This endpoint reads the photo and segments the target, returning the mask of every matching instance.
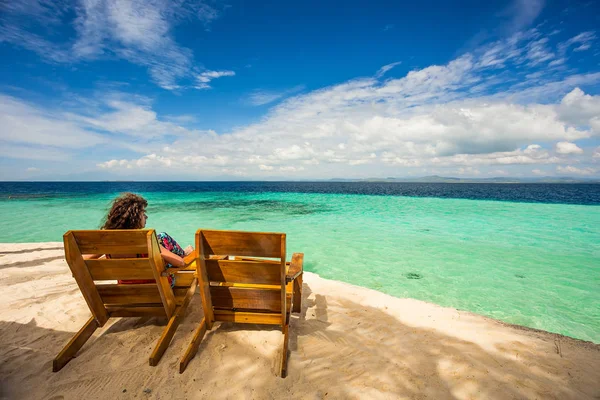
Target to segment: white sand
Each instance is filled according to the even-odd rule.
[[[306,272],[302,315],[293,317],[290,344],[289,376],[284,380],[278,377],[282,336],[275,328],[260,329],[253,325],[216,324],[205,338],[199,352],[183,375],[178,374],[178,361],[189,342],[202,313],[198,294],[158,367],[148,366],[148,358],[166,322],[155,318],[113,319],[93,336],[74,359],[59,373],[51,373],[52,359],[90,315],[64,260],[61,243],[37,243],[33,244],[0,244],[0,285],[2,305],[0,312],[0,397],[13,399],[170,398],[368,398],[553,399],[600,399],[600,346],[548,333],[511,326],[480,316],[415,300],[394,298],[374,291],[320,278]]]

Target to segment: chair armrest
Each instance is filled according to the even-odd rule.
[[[189,254],[182,259],[184,259],[185,267],[187,267],[195,261],[197,255],[196,253],[196,249]]]
[[[166,276],[170,273],[175,273],[184,270],[189,270],[190,265],[194,263],[196,259],[196,252],[195,250],[183,258],[185,264],[183,267],[169,268],[165,269],[161,274],[161,276]],[[191,269],[195,271],[195,268]]]
[[[294,253],[286,276],[286,282],[290,282],[294,281],[297,277],[303,273],[303,261],[304,253]]]

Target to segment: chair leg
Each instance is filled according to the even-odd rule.
[[[180,362],[180,368],[179,370],[180,374],[184,372],[187,366],[191,360],[195,355],[204,336],[206,332],[207,328],[206,322],[205,318],[203,318],[193,337],[192,341],[189,345]]]
[[[171,341],[184,315],[185,311],[182,307],[178,307],[175,313],[169,321],[149,359],[149,366],[156,366],[159,362]]]
[[[284,335],[283,344],[282,358],[281,369],[281,378],[285,378],[287,375],[287,368],[288,354],[289,332],[289,323],[286,325],[284,325],[282,330]]]
[[[171,341],[180,323],[184,316],[188,306],[192,298],[196,288],[197,280],[194,279],[188,290],[181,306],[177,308],[175,312],[169,321],[149,359],[150,366],[156,366],[159,362]]]
[[[99,326],[94,317],[91,317],[86,323],[67,344],[59,354],[53,361],[53,372],[57,372],[63,368],[76,354],[87,341]]]
[[[292,312],[297,313],[301,313],[302,291],[303,282],[302,278],[302,274],[300,274],[294,281],[293,293],[294,293],[293,303],[293,307]]]

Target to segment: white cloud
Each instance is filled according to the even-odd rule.
[[[164,120],[178,124],[188,124],[197,122],[198,118],[194,115],[188,114],[184,114],[180,115],[168,115],[164,116]]]
[[[294,87],[280,91],[258,90],[253,91],[248,97],[246,101],[250,104],[255,106],[259,106],[271,103],[282,99],[288,96],[303,90],[305,89],[305,85],[299,85]]]
[[[598,172],[598,170],[590,167],[582,168],[575,167],[573,166],[568,165],[564,167],[559,165],[556,169],[556,171],[560,174],[564,174],[562,175],[569,174],[582,175],[587,176],[592,175]]]
[[[214,20],[218,19],[221,13],[219,10],[205,3],[200,2],[196,4],[197,8],[195,11],[195,13],[199,20],[203,22],[207,30],[209,30],[209,26]]]
[[[194,134],[198,139],[205,135],[214,135],[212,131],[192,131],[174,123],[160,119],[152,109],[149,100],[139,97],[113,93],[109,95],[99,94],[92,99],[82,99],[82,103],[75,102],[81,110],[77,112],[69,112],[58,109],[41,107],[12,96],[0,94],[0,156],[13,158],[64,161],[78,155],[83,150],[98,147],[108,147],[115,151],[124,149],[139,153],[146,153],[152,150],[166,151],[166,137],[184,138]]]
[[[28,167],[26,170],[26,172],[35,172],[39,171],[39,168],[33,167]]]
[[[264,121],[221,135],[206,135],[200,140],[181,139],[168,147],[177,156],[192,153],[204,156],[202,172],[218,171],[214,162],[209,162],[210,154],[228,154],[227,168],[243,168],[254,165],[249,171],[290,174],[313,177],[341,176],[351,170],[362,171],[369,176],[393,176],[398,170],[409,171],[413,168],[461,168],[464,174],[475,174],[475,169],[497,165],[542,165],[564,163],[566,157],[578,152],[570,141],[591,137],[591,131],[565,120],[579,120],[588,116],[588,101],[595,105],[596,96],[567,94],[562,103],[521,105],[491,98],[455,99],[448,87],[437,82],[458,82],[456,88],[463,88],[460,83],[470,72],[462,63],[463,78],[459,77],[456,67],[433,68],[429,71],[416,71],[399,80],[393,80],[381,85],[369,79],[349,82],[289,99],[273,109]],[[171,164],[172,168],[197,168],[200,164],[185,161]],[[549,141],[561,143],[550,149],[537,144]],[[447,99],[439,104],[429,104],[432,99]],[[425,92],[417,82],[430,87]]]
[[[23,2],[11,2],[0,16],[0,42],[8,42],[35,52],[43,58],[52,62],[75,62],[116,56],[133,63],[147,67],[151,77],[160,87],[170,90],[180,88],[179,80],[192,77],[194,71],[192,51],[177,44],[172,33],[173,27],[183,20],[197,18],[207,26],[219,16],[220,11],[210,5],[195,1],[180,0],[176,1],[164,0],[81,0],[77,7],[62,1],[27,0]],[[66,21],[72,24],[77,36],[74,40],[62,41],[55,38],[45,39],[34,33],[36,27],[46,28],[49,24],[57,25]],[[67,19],[71,15],[75,15],[71,20]]]
[[[600,135],[600,117],[594,117],[589,120],[589,122],[590,126],[595,135]]]
[[[159,120],[156,113],[151,108],[149,104],[134,102],[134,99],[122,99],[109,97],[104,100],[104,106],[108,107],[110,111],[89,116],[71,113],[65,114],[65,118],[77,124],[81,127],[137,137],[149,140],[168,135],[179,135],[184,134],[188,131],[175,123]]]
[[[577,52],[578,52],[587,50],[591,48],[591,44],[587,43],[586,43],[577,47],[572,51]]]
[[[378,78],[383,76],[387,72],[392,69],[396,66],[401,64],[402,62],[400,61],[398,62],[396,62],[385,65],[380,68],[376,74],[377,79]]]
[[[0,156],[4,158],[11,159],[38,160],[59,162],[63,162],[63,163],[71,158],[71,152],[53,147],[33,145],[31,144],[16,144],[0,140]],[[8,179],[12,177],[4,177]]]
[[[543,171],[539,169],[533,169],[531,172],[535,175],[540,176],[545,174],[544,171]]]
[[[575,36],[564,42],[559,43],[558,47],[560,52],[564,54],[567,50],[573,46],[575,46],[574,51],[583,51],[589,49],[591,45],[596,38],[595,32],[591,31],[586,31],[588,32],[583,32]]]
[[[543,38],[529,43],[528,48],[527,54],[527,58],[531,61],[531,65],[536,65],[543,62],[551,60],[555,57],[554,53],[548,48],[548,38]]]
[[[170,158],[154,154],[150,154],[140,158],[136,160],[125,160],[127,159],[118,160],[114,159],[106,162],[97,164],[98,167],[102,169],[125,168],[129,169],[133,167],[141,168],[142,169],[156,167],[162,168],[167,167],[167,168],[172,166],[173,162]]]
[[[72,149],[89,147],[106,141],[101,135],[87,131],[78,125],[65,118],[63,113],[52,110],[47,110],[10,96],[0,94],[0,122],[1,132],[0,141],[23,145],[24,144],[49,146],[49,148],[68,148]],[[63,154],[58,152],[49,152],[53,157],[58,154]]]
[[[279,168],[280,171],[285,172],[294,172],[303,171],[305,167],[301,166],[297,167],[293,166],[283,166]]]
[[[457,170],[456,169],[456,174],[461,175],[469,175],[471,176],[476,175],[480,175],[481,173],[477,168],[469,167],[462,167]]]
[[[551,154],[540,146],[535,144],[527,146],[523,149],[519,149],[512,151],[475,154],[458,154],[450,156],[433,158],[429,161],[432,165],[449,166],[461,165],[468,166],[512,165],[545,164],[551,164],[561,162],[560,158]]]
[[[212,87],[209,84],[212,80],[217,79],[222,77],[226,77],[235,76],[235,72],[226,70],[222,71],[212,71],[208,70],[210,71],[205,71],[197,75],[196,79],[198,83],[194,87],[197,89],[208,89]]]
[[[550,67],[557,67],[561,66],[566,63],[566,58],[562,57],[564,58],[559,58],[552,61],[547,65]]]
[[[515,0],[505,12],[512,17],[508,24],[509,31],[518,31],[530,25],[538,16],[541,12],[545,4],[545,0]]]
[[[190,120],[185,116],[179,121],[172,115],[163,117],[157,113],[148,99],[123,95],[94,96],[90,107],[63,112],[32,106],[18,100],[23,129],[11,129],[23,137],[32,137],[31,145],[48,145],[51,135],[36,134],[35,127],[42,126],[58,138],[53,144],[62,151],[107,143],[113,148],[132,150],[140,155],[111,156],[93,163],[115,172],[139,169],[150,174],[167,170],[177,176],[210,177],[227,173],[243,176],[321,177],[344,176],[400,176],[434,170],[450,173],[474,174],[476,170],[485,175],[498,168],[509,172],[539,170],[545,165],[586,165],[593,162],[591,149],[586,146],[600,130],[600,96],[586,94],[580,89],[600,82],[600,73],[574,74],[567,68],[546,73],[546,61],[533,68],[527,63],[541,58],[530,57],[530,51],[540,44],[541,32],[530,30],[482,47],[442,65],[434,65],[411,71],[402,77],[384,80],[373,77],[360,78],[290,97],[273,107],[258,122],[226,132],[200,131],[178,125]],[[198,84],[209,85],[212,79],[233,75],[233,71],[206,71],[196,73]],[[12,121],[12,115],[20,115],[0,102],[0,117]],[[43,119],[30,130],[25,122],[29,115]],[[275,101],[268,97],[257,98],[256,102]]]
[[[227,76],[234,76],[236,72],[230,71],[205,71],[198,76],[198,80],[201,82],[205,82],[207,83],[214,79]]]
[[[51,41],[45,39],[31,31],[41,28],[47,32],[61,24],[62,19],[71,9],[69,2],[60,0],[53,1],[47,0],[22,0],[20,1],[8,1],[2,2],[0,16],[0,43],[5,42],[12,43],[37,53],[52,62],[65,62],[69,60],[70,56],[67,48],[54,45]]]
[[[120,160],[112,159],[114,160],[106,161],[107,162],[97,164],[98,167],[105,169],[113,168],[118,166],[127,167],[129,163],[128,161],[124,159]]]
[[[579,148],[576,144],[568,142],[560,142],[556,143],[556,152],[559,154],[581,154],[584,152],[583,149]]]
[[[587,95],[579,88],[575,88],[563,98],[558,108],[560,117],[562,119],[575,125],[584,126],[589,126],[593,124],[592,120],[600,115],[600,96],[595,96]],[[600,131],[594,129],[596,133],[600,133]]]

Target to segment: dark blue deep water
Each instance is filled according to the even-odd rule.
[[[223,192],[256,193],[271,192],[372,195],[391,196],[427,197],[538,203],[593,205],[600,205],[600,184],[553,184],[531,183],[507,184],[483,183],[412,183],[380,182],[0,182],[0,200],[66,196],[80,196],[88,194],[117,193],[128,191],[145,193],[152,192]]]

